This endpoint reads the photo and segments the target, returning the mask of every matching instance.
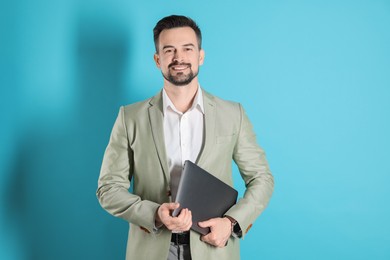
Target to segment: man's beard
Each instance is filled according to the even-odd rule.
[[[189,66],[189,68],[190,72],[187,75],[181,72],[179,73],[175,76],[170,73],[170,70],[167,71],[169,72],[166,74],[162,73],[164,78],[169,82],[176,86],[183,86],[187,85],[192,82],[192,81],[198,74],[198,70],[194,75],[194,73],[191,68],[191,64],[181,63],[182,64],[176,63],[171,63],[168,67],[168,69],[169,69],[173,66],[180,65],[185,65]]]

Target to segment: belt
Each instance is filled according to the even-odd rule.
[[[172,233],[171,240],[175,245],[187,245],[189,244],[190,236],[189,232],[185,232],[187,233]]]

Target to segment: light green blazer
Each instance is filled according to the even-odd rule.
[[[163,260],[167,259],[170,242],[171,232],[165,228],[154,231],[154,217],[159,205],[169,201],[169,182],[170,178],[164,141],[162,97],[161,92],[148,100],[130,105],[121,108],[111,134],[110,140],[105,152],[98,183],[97,196],[102,207],[110,213],[127,221],[130,225],[127,249],[126,259],[132,259]],[[245,195],[226,214],[237,220],[245,236],[254,221],[266,207],[273,191],[273,178],[270,172],[263,150],[257,145],[252,126],[240,104],[222,100],[203,91],[205,116],[204,124],[205,130],[203,147],[196,163],[200,166],[226,183],[233,186],[232,175],[232,158],[235,162],[246,185]],[[193,260],[240,259],[239,239],[231,237],[226,247],[222,248],[216,248],[201,241],[198,234],[191,230],[190,239],[191,254]],[[133,192],[129,193],[130,181],[133,181]]]

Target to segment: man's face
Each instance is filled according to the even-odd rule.
[[[195,32],[189,27],[182,27],[178,28],[163,30],[160,34],[158,44],[158,52],[154,56],[157,67],[161,69],[164,79],[176,86],[184,86],[189,84],[198,74],[199,70],[199,66],[203,64],[204,54],[204,50],[199,50],[197,38]]]

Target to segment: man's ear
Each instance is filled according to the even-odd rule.
[[[201,48],[199,55],[199,65],[203,65],[205,56],[205,51],[202,49]]]
[[[160,68],[160,61],[159,56],[156,52],[154,55],[154,60],[157,67]]]

